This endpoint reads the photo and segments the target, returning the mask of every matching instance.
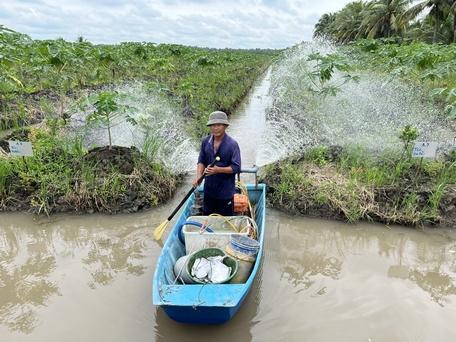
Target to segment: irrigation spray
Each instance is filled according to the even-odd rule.
[[[346,74],[337,70],[325,86],[327,89],[334,90],[334,94],[316,92],[315,78],[310,75],[315,71],[315,62],[307,60],[311,54],[319,53],[323,55],[338,52],[335,47],[323,42],[314,42],[299,45],[290,50],[278,64],[273,67],[270,94],[273,104],[266,110],[266,127],[261,146],[257,156],[257,165],[264,165],[311,147],[323,144],[344,146],[348,144],[362,145],[373,151],[402,148],[398,136],[400,129],[408,124],[418,128],[420,133],[419,140],[438,141],[441,150],[448,149],[453,143],[453,138],[456,134],[454,126],[435,105],[425,99],[430,96],[423,89],[394,78],[369,72],[357,74],[358,82],[351,81],[344,83]]]
[[[177,173],[190,171],[194,169],[197,154],[194,144],[185,132],[185,123],[180,114],[179,104],[160,93],[160,89],[137,82],[114,87],[110,89],[115,91],[119,94],[118,101],[124,106],[128,108],[128,114],[136,124],[132,124],[131,120],[123,120],[115,123],[111,131],[113,145],[124,146],[135,146],[152,159],[158,160],[165,164],[168,168]],[[88,126],[85,119],[89,113],[85,111],[77,113],[72,116],[71,131],[83,137],[85,147],[90,147],[107,145],[108,139],[106,132],[102,129]]]

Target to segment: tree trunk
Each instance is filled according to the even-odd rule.
[[[388,24],[387,23],[385,30],[385,34],[386,38],[389,38],[391,35],[390,28]]]
[[[108,131],[109,143],[109,148],[111,151],[112,147],[112,144],[111,131],[110,127],[108,127]]]
[[[64,113],[64,105],[63,101],[64,103],[63,96],[64,96],[62,92],[60,95],[59,110],[59,116],[60,118],[64,118],[63,111]],[[66,124],[66,119],[65,122]]]
[[[109,115],[107,117],[107,126],[108,132],[109,146],[109,150],[113,149],[112,148],[112,142],[111,131],[111,127]]]
[[[432,42],[434,44],[436,43],[438,30],[439,26],[439,22],[437,19],[435,26]]]
[[[455,12],[453,15],[453,43],[456,43],[456,9]]]

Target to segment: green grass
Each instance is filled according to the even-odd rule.
[[[2,197],[7,195],[9,186],[9,178],[12,176],[13,172],[13,165],[8,159],[0,158],[0,194],[2,194]]]
[[[309,213],[318,212],[331,217],[343,217],[349,222],[355,222],[362,219],[373,219],[388,223],[396,223],[410,225],[419,225],[427,223],[437,223],[442,219],[441,204],[447,195],[447,190],[456,188],[456,162],[441,160],[426,160],[414,159],[398,151],[388,151],[381,155],[373,155],[366,150],[356,146],[346,147],[338,157],[331,161],[328,147],[319,146],[309,150],[300,158],[295,157],[280,161],[265,167],[262,178],[268,185],[269,190],[268,197],[272,204],[291,212]]]
[[[138,153],[134,160],[134,169],[132,173],[127,175],[121,173],[115,168],[101,172],[97,166],[84,161],[84,157],[87,152],[78,138],[69,140],[39,129],[31,129],[28,138],[33,144],[34,156],[25,158],[0,158],[0,192],[1,196],[0,209],[5,210],[14,208],[19,198],[31,212],[42,214],[50,214],[59,210],[84,212],[88,211],[117,212],[134,205],[129,197],[133,192],[139,200],[141,206],[148,207],[162,203],[173,193],[180,179],[146,156]]]

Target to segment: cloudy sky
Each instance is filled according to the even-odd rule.
[[[75,40],[79,35],[95,43],[115,43],[123,41],[144,41],[160,43],[170,43],[221,48],[225,47],[236,48],[283,48],[311,38],[314,25],[322,14],[339,10],[351,0],[181,0],[15,0],[0,0],[0,24],[28,35],[35,39],[52,39],[61,37],[67,40]]]

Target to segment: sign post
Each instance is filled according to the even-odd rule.
[[[416,158],[420,158],[420,162],[417,169],[415,177],[415,179],[418,175],[418,173],[421,169],[424,157],[425,158],[430,158],[435,159],[436,157],[436,153],[438,145],[438,143],[436,142],[415,142],[414,149],[413,147],[412,153],[412,157]]]
[[[429,158],[431,158],[435,159],[437,150],[438,144],[437,142],[415,142],[414,149],[413,147],[412,153],[412,157]]]
[[[29,156],[33,156],[33,151],[31,142],[21,141],[17,141],[9,140],[8,143],[9,143],[10,155],[13,156],[23,156],[21,157]]]
[[[23,160],[26,170],[28,170],[28,165],[27,165],[25,157],[28,156],[33,156],[32,142],[21,141],[17,141],[9,140],[8,143],[9,143],[10,155],[13,156],[21,156]]]

